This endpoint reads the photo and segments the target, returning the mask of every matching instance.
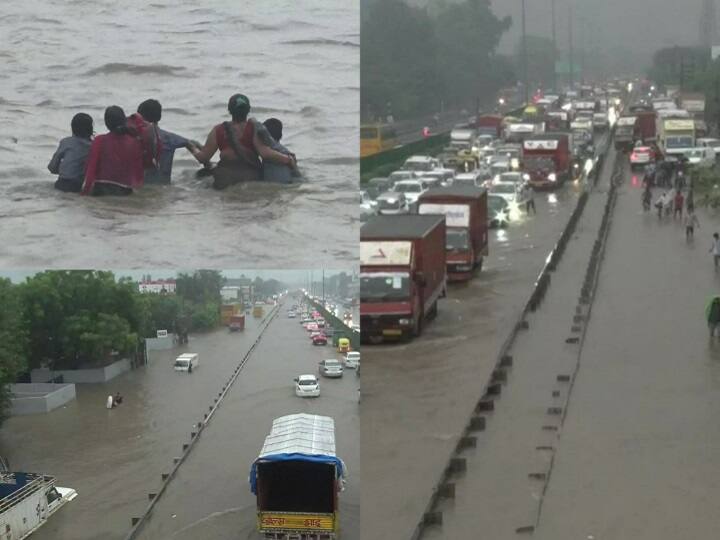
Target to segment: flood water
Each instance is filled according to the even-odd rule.
[[[188,266],[237,267],[271,259],[275,266],[308,266],[355,259],[359,224],[357,220],[359,73],[359,20],[357,4],[325,0],[228,2],[219,0],[196,3],[90,0],[5,2],[0,19],[0,60],[5,81],[0,89],[0,120],[5,128],[0,136],[0,224],[5,240],[0,248],[0,260],[5,267],[125,267],[140,268]],[[214,125],[229,118],[226,107],[229,96],[239,91],[250,97],[253,115],[260,120],[273,116],[285,122],[283,143],[295,153],[306,181],[292,187],[256,183],[232,187],[222,193],[208,188],[209,180],[194,177],[199,165],[185,149],[176,151],[172,186],[148,186],[131,197],[88,198],[57,192],[46,168],[60,138],[70,135],[70,120],[76,112],[87,112],[94,118],[96,133],[104,133],[103,108],[117,103],[130,115],[142,100],[156,97],[163,105],[162,128],[202,142]],[[320,239],[316,249],[307,249],[308,238]],[[57,258],[57,246],[62,246],[62,258]]]

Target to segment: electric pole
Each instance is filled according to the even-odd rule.
[[[569,36],[569,86],[572,88],[574,84],[574,80],[573,49],[573,17],[574,17],[572,0],[570,0],[569,13],[569,30],[568,28]]]
[[[528,71],[527,37],[526,32],[526,0],[522,0],[522,43],[523,71],[525,104],[529,104],[529,94]]]
[[[556,29],[555,6],[555,0],[551,0],[552,31],[553,60],[553,90],[558,93],[557,82],[557,75],[556,71],[557,59],[557,50]]]

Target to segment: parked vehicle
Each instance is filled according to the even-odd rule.
[[[339,532],[339,502],[337,494],[344,489],[346,469],[342,460],[336,455],[334,421],[329,417],[306,414],[292,414],[275,419],[259,455],[252,464],[249,477],[251,490],[257,501],[257,527],[264,539],[269,540],[309,538],[335,540]]]
[[[420,335],[424,322],[437,313],[437,300],[446,292],[446,250],[445,243],[446,229],[444,216],[430,215],[409,215],[405,216],[379,216],[365,223],[361,228],[360,259],[361,268],[360,307],[362,338],[400,338]]]
[[[325,377],[336,378],[342,377],[343,373],[343,367],[340,361],[336,359],[326,359],[319,362],[319,373]]]
[[[191,372],[196,369],[199,365],[199,357],[197,353],[184,353],[177,357],[174,364],[174,370],[184,372]]]
[[[476,269],[481,270],[484,256],[488,255],[488,223],[487,192],[483,189],[461,186],[453,186],[426,191],[419,200],[418,214],[444,215],[446,222],[446,254],[447,276],[450,281],[470,279]]]
[[[53,514],[63,506],[77,497],[77,493],[74,489],[55,486],[55,477],[36,473],[16,472],[3,472],[0,476],[0,523],[2,527],[1,531],[3,540],[21,540],[26,538],[43,526]]]
[[[316,376],[311,374],[307,374],[305,375],[301,375],[294,379],[295,385],[295,394],[299,397],[320,397],[320,388],[318,380]]]

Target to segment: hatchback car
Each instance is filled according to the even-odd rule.
[[[316,376],[311,374],[304,374],[294,379],[295,383],[295,394],[299,397],[319,397],[320,393],[320,389],[318,380]]]
[[[320,332],[316,332],[312,337],[312,341],[313,345],[327,345],[327,337],[324,333]]]
[[[343,367],[340,361],[333,359],[327,359],[319,362],[319,373],[326,377],[331,377],[335,378],[343,376]]]
[[[405,180],[396,182],[392,189],[395,194],[403,193],[409,204],[415,203],[418,199],[427,189],[427,188],[424,182],[420,180]]]
[[[390,215],[405,214],[409,213],[409,205],[404,194],[402,193],[387,192],[380,195],[376,200],[378,204],[378,214]]]
[[[653,149],[649,147],[639,146],[634,148],[630,155],[630,161],[631,167],[649,164],[655,162],[655,157]]]
[[[351,351],[346,354],[344,361],[345,368],[354,369],[359,369],[360,363],[360,356],[361,356],[359,351]]]

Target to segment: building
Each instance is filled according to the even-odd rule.
[[[242,300],[242,288],[238,286],[225,286],[221,288],[220,293],[223,303],[228,303],[237,302]]]
[[[149,279],[145,279],[139,282],[138,286],[141,293],[166,294],[175,294],[176,290],[176,281],[173,279],[161,279],[155,280]]]

